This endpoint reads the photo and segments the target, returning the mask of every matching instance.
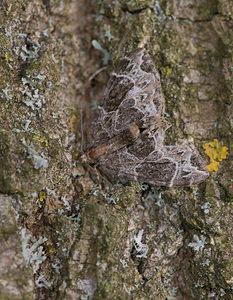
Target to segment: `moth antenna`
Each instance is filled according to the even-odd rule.
[[[90,82],[100,73],[106,69],[108,68],[105,66],[99,69],[95,72],[89,77],[89,82]]]
[[[96,166],[95,164],[94,168],[96,175],[98,183],[100,194],[101,195],[103,195],[102,186],[101,185],[99,173],[96,167]]]
[[[81,104],[80,109],[80,119],[81,125],[80,123],[81,133],[81,153],[84,153],[84,137],[83,122],[83,109]]]
[[[126,42],[129,34],[132,30],[134,26],[134,24],[132,24],[130,28],[128,28],[124,34],[124,35],[117,48],[117,53],[121,53],[122,52],[121,50],[123,46],[127,44]]]

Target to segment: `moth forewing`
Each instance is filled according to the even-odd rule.
[[[95,162],[99,161],[103,157],[109,154],[119,150],[124,147],[131,144],[139,137],[140,131],[138,126],[136,125],[132,125],[129,129],[125,130],[120,134],[115,136],[107,141],[107,143],[103,144],[100,145],[95,148],[91,149],[87,154],[87,156],[91,161]]]

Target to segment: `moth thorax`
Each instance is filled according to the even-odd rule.
[[[140,133],[139,127],[136,125],[132,125],[127,131],[126,129],[125,136],[130,143],[134,142],[139,137]]]
[[[79,161],[84,164],[89,163],[93,163],[93,160],[90,158],[88,153],[84,153],[80,158]]]

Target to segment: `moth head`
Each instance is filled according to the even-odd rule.
[[[155,115],[150,117],[146,119],[148,120],[143,120],[143,123],[142,128],[150,128],[150,130],[157,129],[159,128],[160,129],[164,131],[165,131],[172,126],[170,123],[165,120],[162,116],[158,115]]]
[[[93,163],[92,159],[89,157],[88,153],[85,153],[81,155],[80,160],[79,158],[80,163],[85,164],[89,164]]]
[[[125,136],[130,143],[132,143],[137,140],[138,136],[139,138],[140,132],[139,127],[137,125],[133,125],[127,130],[126,131]]]
[[[165,120],[161,120],[160,127],[162,129],[165,131],[172,126],[170,123]]]

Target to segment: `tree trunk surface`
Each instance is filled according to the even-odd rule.
[[[85,0],[40,0],[23,1],[3,0],[0,5],[0,124],[0,299],[169,299],[233,299],[232,198],[233,191],[232,136],[233,114],[232,106],[233,34],[233,0],[141,0]],[[199,185],[185,188],[168,188],[133,182],[125,184],[105,183],[100,191],[96,171],[82,165],[79,159],[86,144],[88,129],[94,117],[94,110],[101,99],[111,71],[115,69],[118,59],[138,47],[146,48],[160,74],[162,88],[166,104],[166,119],[173,125],[166,133],[166,142],[175,144],[187,139],[193,142],[199,151],[210,171],[208,179]],[[135,240],[147,251],[144,256],[137,255]],[[202,145],[211,147],[208,158]]]

